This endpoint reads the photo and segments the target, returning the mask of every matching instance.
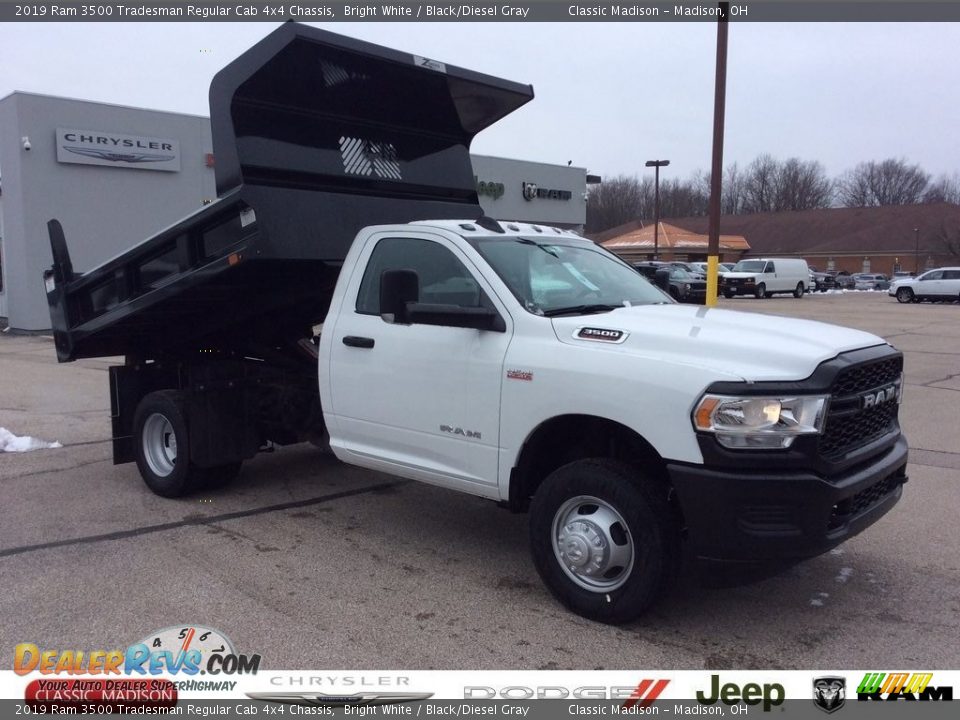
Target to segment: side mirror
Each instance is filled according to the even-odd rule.
[[[380,305],[381,317],[385,322],[405,324],[409,323],[407,308],[407,304],[417,302],[419,298],[419,278],[416,271],[407,269],[389,270],[383,272],[380,279]]]

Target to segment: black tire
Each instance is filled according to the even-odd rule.
[[[731,291],[724,291],[723,296],[728,299],[732,299],[734,297],[735,293]]]
[[[591,620],[613,624],[628,622],[640,616],[667,590],[679,567],[679,534],[673,511],[669,505],[667,488],[661,483],[644,477],[635,468],[623,463],[606,459],[589,459],[575,461],[556,470],[539,487],[531,503],[530,516],[531,551],[537,571],[552,594],[570,610]],[[571,533],[567,547],[577,553],[577,548],[612,547],[629,548],[630,563],[626,568],[615,564],[603,575],[575,580],[560,562],[559,539],[555,546],[554,539],[564,526],[561,521],[564,517],[590,518],[591,514],[581,512],[584,508],[599,507],[590,500],[601,501],[603,511],[612,508],[619,521],[612,524],[600,523],[608,528],[607,537],[612,538],[611,544],[595,545],[583,534]],[[608,587],[584,585],[591,582],[608,583]],[[608,513],[594,517],[611,517]]]
[[[793,293],[793,296],[798,299],[803,297],[805,293],[805,289],[803,283],[799,282],[796,287]]]
[[[766,287],[764,283],[761,283],[756,286],[755,291],[755,297],[758,299],[762,298],[769,297],[766,292]]]
[[[150,393],[141,400],[134,415],[134,440],[137,466],[144,481],[154,494],[169,498],[180,497],[201,489],[221,486],[236,477],[242,463],[238,462],[211,468],[199,468],[189,461],[190,451],[188,428],[182,394],[174,390],[162,390]]]
[[[671,286],[669,289],[669,293],[672,298],[678,302],[680,302],[681,298],[678,291],[675,287]]]
[[[906,304],[914,302],[915,298],[914,293],[910,288],[903,287],[897,289],[895,296],[898,302]]]

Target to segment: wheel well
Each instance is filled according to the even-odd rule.
[[[595,416],[581,415],[567,415],[550,419],[539,426],[529,437],[522,448],[517,462],[511,473],[509,504],[511,511],[522,512],[528,509],[531,498],[545,478],[556,469],[576,460],[601,457],[615,459],[642,468],[644,472],[668,485],[669,479],[664,460],[648,442],[633,430],[617,422]]]

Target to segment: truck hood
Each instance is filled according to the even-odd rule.
[[[621,308],[601,314],[552,318],[553,326],[558,338],[562,343],[593,348],[600,352],[612,352],[654,360],[708,368],[730,376],[752,381],[779,380],[800,380],[809,376],[819,364],[843,352],[886,343],[882,338],[857,330],[814,321],[694,306],[665,304]],[[587,332],[591,339],[583,339],[583,328],[614,331],[613,335]],[[626,335],[617,339],[616,332]]]
[[[738,279],[755,278],[759,274],[763,274],[758,272],[725,272],[727,273],[722,273],[725,279]]]

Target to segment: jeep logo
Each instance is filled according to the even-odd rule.
[[[874,408],[896,399],[898,389],[896,385],[892,385],[878,391],[867,393],[861,396],[861,409],[867,409]]]
[[[785,697],[785,690],[783,685],[778,683],[772,683],[761,685],[754,683],[747,683],[741,687],[735,683],[720,684],[720,676],[715,674],[711,678],[711,686],[709,694],[703,691],[697,691],[696,698],[699,703],[705,705],[715,705],[718,701],[729,706],[741,703],[750,706],[762,705],[763,711],[768,712],[774,707],[783,704]]]

